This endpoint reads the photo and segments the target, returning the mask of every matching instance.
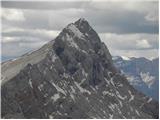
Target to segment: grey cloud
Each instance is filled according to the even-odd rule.
[[[4,40],[10,38],[12,39],[7,42],[2,43],[2,56],[18,56],[26,52],[37,48],[44,44],[48,41],[55,38],[59,34],[52,31],[60,31],[68,24],[75,21],[81,17],[86,18],[94,29],[100,34],[101,38],[106,44],[110,50],[112,55],[133,55],[151,57],[153,52],[153,56],[158,56],[157,49],[159,48],[158,43],[159,24],[158,21],[158,2],[136,2],[132,3],[128,2],[101,2],[89,1],[67,2],[30,2],[2,1],[2,15],[4,12],[4,16],[2,16],[2,41],[6,41]],[[110,37],[103,35],[110,32]],[[16,13],[17,18],[13,19],[15,14]],[[22,28],[22,31],[17,30]],[[10,10],[8,16],[8,10]],[[11,20],[11,17],[12,13],[13,15]]]
[[[37,40],[34,38],[30,38],[30,42],[29,40],[27,41],[23,40],[19,40],[12,42],[6,43],[2,43],[2,53],[1,53],[3,57],[11,58],[21,56],[21,55],[26,53],[30,51],[36,50],[37,49],[46,43],[47,43],[47,41],[43,41],[43,40],[37,38]],[[31,40],[35,40],[34,42]]]
[[[27,38],[32,38],[33,40],[32,39],[33,43],[36,39],[36,38],[40,38],[41,40],[46,41],[46,40],[48,41],[53,39],[58,35],[59,31],[49,31],[38,29],[10,29],[7,31],[2,31],[2,42],[5,41],[3,38],[8,37],[13,38],[13,39],[18,37],[20,39],[24,41],[24,40],[26,41],[31,40]]]
[[[88,16],[86,13],[86,16],[90,17],[89,20],[93,21],[93,24],[97,26],[94,27],[100,32],[109,32],[121,34],[132,33],[158,33],[158,23],[153,25],[144,19],[145,15],[143,14],[138,13],[134,11],[125,11],[119,10],[121,11],[115,10],[111,11],[100,11],[94,12],[96,11],[90,11],[89,14],[91,16]],[[96,16],[97,17],[92,17],[92,16]]]
[[[29,28],[39,28],[56,30],[60,30],[66,25],[69,23],[74,21],[80,17],[83,17],[87,19],[90,23],[94,25],[96,30],[99,32],[109,32],[121,34],[134,33],[150,33],[150,34],[159,32],[158,23],[159,25],[158,21],[149,21],[145,18],[151,13],[154,13],[156,20],[156,16],[158,16],[158,2],[138,2],[133,6],[135,7],[126,7],[128,3],[118,2],[98,2],[88,1],[84,2],[81,1],[77,2],[10,2],[12,3],[6,2],[2,2],[2,7],[11,8],[19,8],[23,9],[24,15],[24,16],[26,20],[27,21],[18,23],[11,24],[17,26],[21,26]],[[77,10],[81,8],[81,11]],[[42,10],[44,11],[38,11],[40,10],[38,9]],[[12,23],[7,23],[10,24]]]
[[[100,37],[105,44],[110,48],[117,50],[145,50],[157,49],[159,48],[158,43],[159,42],[158,39],[158,35],[148,34],[124,34],[118,35],[120,34],[106,33],[102,33],[104,34],[100,34]]]
[[[157,58],[158,56],[158,50],[157,49],[145,50],[139,50],[141,51],[137,50],[126,50],[128,51],[124,50],[120,50],[110,49],[110,53],[111,52],[113,56],[118,56],[122,55],[120,56],[134,57],[144,57],[150,59]]]
[[[59,9],[74,8],[78,8],[84,6],[84,4],[88,4],[90,2],[88,1],[84,1],[86,2],[81,1],[73,2],[74,1],[69,2],[65,1],[61,2],[59,1],[55,2],[57,1],[50,2],[52,1],[2,1],[2,7],[5,8],[9,8],[24,9],[30,9],[45,10],[54,10]]]
[[[21,10],[23,13],[25,20],[26,21],[13,21],[7,20],[3,18],[2,19],[2,27],[3,29],[3,25],[8,25],[10,27],[17,27],[25,29],[38,29],[55,30],[61,30],[68,24],[78,19],[78,17],[76,18],[74,14],[75,14],[75,11],[68,10],[54,11],[41,11],[39,15],[39,11],[35,10]],[[67,12],[66,14],[64,13]],[[78,11],[77,13],[79,13]]]

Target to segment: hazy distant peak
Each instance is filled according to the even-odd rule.
[[[130,58],[126,56],[121,56],[123,60],[130,60]]]

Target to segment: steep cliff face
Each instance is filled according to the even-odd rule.
[[[25,55],[14,61],[9,61],[2,64],[2,102],[2,118],[158,118],[158,104],[150,98],[137,91],[131,86],[130,86],[125,77],[120,74],[113,65],[112,58],[105,44],[101,42],[101,41],[97,34],[85,19],[80,19],[74,23],[72,23],[65,27],[55,40],[53,40],[35,52]],[[14,68],[12,73],[8,72],[12,68],[11,64]]]

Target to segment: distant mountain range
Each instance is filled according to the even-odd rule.
[[[112,58],[116,66],[121,72],[123,74],[127,77],[130,84],[134,86],[134,88],[135,88],[140,91],[149,96],[158,101],[159,99],[159,64],[159,58],[158,58],[151,60],[147,59],[143,57],[137,58],[132,57],[130,58],[123,56],[116,56],[112,57]]]

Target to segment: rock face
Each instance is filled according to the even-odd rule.
[[[121,70],[121,71],[127,78],[130,84],[136,89],[158,101],[159,95],[159,67],[158,69],[159,64],[159,60],[158,58],[151,60],[149,60],[145,58],[139,57],[141,58],[133,58],[133,57],[129,59],[124,59],[123,57],[117,56],[115,57],[113,57],[113,61],[116,67]]]
[[[2,74],[3,79],[2,80],[2,118],[158,118],[158,103],[134,89],[128,82],[125,77],[120,74],[113,65],[112,58],[105,44],[101,42],[97,34],[88,23],[85,19],[80,19],[74,23],[72,23],[65,27],[55,40],[50,42],[38,50],[30,54],[26,54],[14,61],[9,61],[2,64]],[[12,73],[8,72],[11,67],[8,66],[13,65],[15,69]],[[7,74],[12,74],[10,78],[7,78]]]

